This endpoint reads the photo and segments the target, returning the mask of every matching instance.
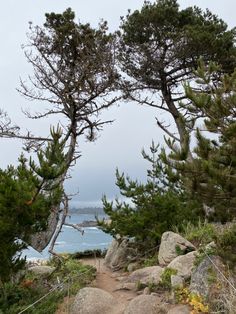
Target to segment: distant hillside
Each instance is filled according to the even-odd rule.
[[[101,215],[105,214],[103,210],[103,208],[97,207],[89,207],[79,208],[74,207],[70,208],[70,213],[73,214],[88,214]]]

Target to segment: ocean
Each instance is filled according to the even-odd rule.
[[[112,237],[96,227],[85,227],[83,235],[78,231],[73,228],[68,226],[64,226],[57,240],[54,248],[55,252],[60,253],[73,253],[75,252],[95,249],[99,249],[103,250],[108,248],[112,240]],[[23,251],[22,256],[26,256],[27,260],[44,259],[49,258],[48,247],[41,253],[39,253],[30,247],[29,249]],[[73,213],[67,220],[68,223],[78,224],[84,221],[95,221],[94,214],[79,214]],[[100,214],[97,217],[101,219],[105,216]]]

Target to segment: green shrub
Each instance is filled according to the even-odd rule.
[[[193,224],[192,222],[184,222],[179,228],[175,228],[175,231],[191,242],[196,246],[198,247],[201,245],[205,245],[211,242],[215,239],[217,232],[215,225],[210,223],[204,222],[200,220],[199,220],[197,224]]]
[[[236,223],[229,225],[224,228],[216,234],[214,240],[216,244],[216,254],[220,256],[227,265],[232,269],[235,267],[236,261]]]
[[[27,314],[54,314],[59,304],[67,294],[69,289],[70,295],[75,295],[81,287],[85,286],[93,280],[95,276],[95,267],[83,265],[76,260],[68,257],[59,263],[54,259],[48,263],[56,266],[56,270],[50,275],[46,276],[36,275],[31,273],[27,273],[24,278],[19,284],[5,283],[0,286],[0,308],[4,314],[16,314],[46,294],[60,283],[61,283],[60,287],[51,293],[45,298],[33,307],[27,310]]]
[[[145,258],[145,259],[142,264],[144,267],[155,266],[159,264],[158,259],[158,253],[157,253],[152,256]]]
[[[166,267],[168,268],[165,268],[163,274],[162,272],[160,286],[166,289],[170,289],[171,287],[171,275],[175,275],[177,274],[177,270],[170,268]]]

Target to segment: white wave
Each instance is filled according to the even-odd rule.
[[[85,230],[100,230],[96,227],[84,227]]]
[[[54,244],[57,245],[63,245],[67,243],[64,241],[58,241]]]
[[[64,225],[63,228],[68,228],[73,229],[73,227],[71,226]]]
[[[32,262],[41,260],[43,260],[41,261],[46,260],[46,258],[40,257],[27,257],[27,261],[32,261]]]
[[[107,242],[105,243],[106,242],[96,243],[88,243],[84,242],[80,244],[83,246],[92,247],[97,247],[107,245],[111,244],[109,243],[111,242]]]

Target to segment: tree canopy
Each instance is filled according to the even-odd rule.
[[[188,84],[186,87],[186,94],[191,101],[192,111],[202,112],[205,118],[203,123],[196,131],[196,136],[197,144],[194,150],[194,157],[192,161],[187,162],[175,165],[183,177],[186,188],[190,190],[193,196],[198,198],[202,203],[210,209],[209,218],[218,221],[226,222],[231,220],[235,217],[236,193],[236,178],[235,174],[236,168],[236,102],[236,71],[230,75],[226,74],[221,76],[220,82],[216,88],[213,81],[214,75],[218,68],[217,64],[212,64],[208,67],[201,62],[197,72],[198,78],[197,82],[199,87],[197,91]]]
[[[96,29],[87,24],[75,23],[75,13],[70,8],[61,14],[50,13],[46,15],[46,21],[43,27],[31,25],[28,36],[29,42],[24,46],[26,58],[33,68],[33,75],[29,77],[28,82],[21,80],[20,93],[28,99],[46,102],[50,104],[49,110],[33,114],[28,112],[27,117],[35,119],[44,118],[51,115],[61,116],[63,133],[62,140],[65,145],[65,170],[61,177],[61,184],[67,176],[69,169],[80,156],[78,139],[83,135],[90,141],[96,140],[96,133],[107,123],[112,121],[101,121],[100,116],[101,111],[112,105],[119,97],[113,94],[118,76],[115,64],[114,41],[114,36],[108,33],[106,21],[101,22]],[[59,217],[59,207],[50,218],[48,234],[37,235],[36,240],[31,243],[35,249],[41,250],[46,247],[55,231]],[[60,221],[64,221],[64,215]]]
[[[48,219],[52,211],[58,206],[63,196],[63,190],[60,183],[60,177],[64,171],[65,164],[63,151],[64,147],[61,141],[61,135],[60,130],[56,131],[52,130],[52,141],[49,142],[45,149],[41,149],[37,154],[38,158],[37,164],[31,159],[28,161],[22,153],[19,159],[19,165],[16,167],[10,166],[5,170],[0,170],[0,236],[2,240],[0,246],[0,258],[1,262],[0,269],[0,281],[2,282],[7,280],[24,265],[25,260],[21,258],[21,251],[28,246],[31,238],[36,233],[47,230],[48,226]]]
[[[235,29],[228,30],[226,23],[208,10],[204,12],[198,7],[191,7],[181,10],[176,0],[158,0],[153,3],[145,1],[141,9],[127,14],[122,20],[120,29],[119,52],[119,62],[124,75],[122,87],[125,98],[135,101],[140,104],[151,106],[169,113],[176,125],[178,134],[174,134],[173,128],[168,129],[166,120],[163,124],[157,117],[157,124],[173,139],[180,144],[182,149],[189,149],[189,134],[199,116],[189,111],[189,104],[181,84],[194,78],[198,61],[200,57],[206,62],[215,61],[221,66],[220,72],[227,73],[232,73],[236,64]]]

